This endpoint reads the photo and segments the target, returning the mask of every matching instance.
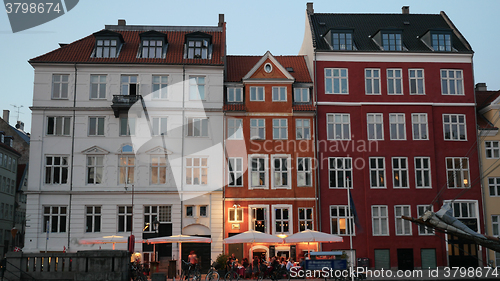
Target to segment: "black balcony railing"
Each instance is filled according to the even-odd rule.
[[[119,113],[128,111],[132,105],[139,101],[142,97],[141,95],[114,95],[113,97],[112,104],[111,106],[114,112],[115,117],[119,118]]]

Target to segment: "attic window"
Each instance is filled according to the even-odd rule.
[[[451,34],[447,33],[433,33],[431,34],[432,42],[432,46],[435,51],[451,51],[452,49],[451,38]]]
[[[165,54],[167,42],[166,38],[166,34],[157,31],[148,31],[140,34],[141,40],[140,55],[139,53],[138,57],[143,58],[163,58]]]
[[[115,58],[119,56],[119,52],[121,47],[124,42],[122,35],[116,32],[111,31],[107,30],[103,30],[93,34],[95,38],[95,48],[92,57],[99,58]]]
[[[401,51],[402,49],[402,34],[400,33],[383,33],[382,36],[382,45],[384,49],[384,50],[395,51]]]
[[[294,71],[293,67],[286,67],[286,70],[289,72],[294,72]]]
[[[266,63],[264,67],[264,71],[267,73],[270,73],[272,70],[272,65],[270,63]]]
[[[356,49],[353,42],[353,30],[351,29],[344,29],[340,30],[336,29],[332,29],[327,32],[324,37],[327,41],[333,50],[354,50]]]
[[[188,59],[209,59],[211,56],[211,42],[212,36],[208,34],[200,32],[195,32],[186,35],[186,54]]]

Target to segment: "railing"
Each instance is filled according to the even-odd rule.
[[[113,95],[113,99],[112,101],[113,105],[118,105],[131,106],[140,99],[141,99],[141,95]]]
[[[7,275],[13,275],[20,280],[26,280],[26,276],[27,278],[27,279],[32,281],[36,281],[36,279],[32,276],[24,271],[20,268],[9,262],[7,262],[8,267],[9,269],[5,271]],[[11,269],[9,268],[13,268],[13,270],[9,270]]]

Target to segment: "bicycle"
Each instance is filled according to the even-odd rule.
[[[282,280],[286,280],[289,281],[290,279],[290,272],[286,270],[287,269],[283,267],[278,265],[278,268],[273,269],[271,273],[270,274],[270,279],[274,281]]]
[[[129,271],[130,279],[133,281],[147,281],[146,273],[144,268],[142,265],[135,262],[131,262],[129,265]]]
[[[191,281],[189,280],[196,281],[201,281],[201,273],[199,268],[199,264],[192,264],[183,260],[182,259],[183,266],[183,270],[181,270],[181,272],[180,281]]]
[[[207,273],[205,281],[219,281],[220,277],[218,272],[216,269],[216,268],[218,264],[215,262],[214,262],[211,260],[212,263],[210,268],[208,272]]]
[[[230,271],[225,274],[224,280],[227,281],[238,281],[239,279],[239,274],[237,273],[237,269],[234,262],[233,262],[230,268]]]

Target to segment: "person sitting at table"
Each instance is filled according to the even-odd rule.
[[[290,271],[291,267],[295,266],[294,265],[294,259],[292,258],[290,258],[286,264],[286,270],[289,271]]]

